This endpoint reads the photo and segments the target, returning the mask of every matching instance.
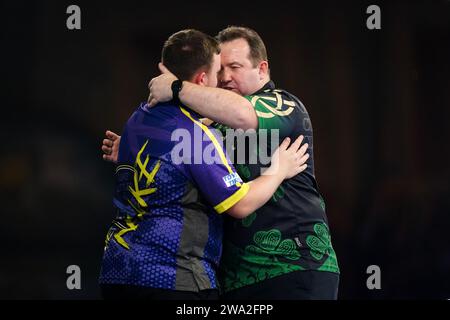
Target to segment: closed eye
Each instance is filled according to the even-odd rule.
[[[228,65],[231,69],[236,69],[242,67],[242,64],[241,64],[237,62],[233,62]]]

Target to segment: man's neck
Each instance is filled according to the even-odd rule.
[[[203,119],[200,119],[202,123],[203,124],[207,126],[210,126],[214,121],[210,119],[206,118],[201,118]]]
[[[268,86],[271,81],[270,77],[269,79],[268,77],[265,81],[261,81],[261,86],[250,95],[254,95],[254,94],[258,93],[264,89],[265,90],[267,86]]]

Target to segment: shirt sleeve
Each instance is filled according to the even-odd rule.
[[[274,90],[269,92],[264,92],[257,95],[245,96],[245,98],[249,100],[253,106],[256,112],[258,120],[258,129],[264,129],[271,130],[275,129],[279,130],[279,137],[282,139],[290,135],[293,130],[297,118],[295,114],[299,111],[295,107],[296,103],[281,91]]]
[[[193,163],[187,166],[191,176],[199,190],[210,205],[214,207],[215,211],[220,214],[224,212],[233,206],[245,196],[249,190],[249,185],[243,182],[240,176],[236,171],[222,145],[222,135],[216,130],[199,123],[196,123],[202,130],[205,137],[202,142],[202,160],[200,164]]]

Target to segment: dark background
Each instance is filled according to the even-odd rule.
[[[1,65],[1,85],[0,230],[0,299],[99,299],[97,280],[105,235],[112,217],[113,165],[103,162],[100,147],[104,132],[108,128],[118,132],[134,108],[147,97],[147,81],[156,74],[162,44],[167,37],[180,29],[195,28],[214,35],[229,24],[247,25],[258,31],[267,46],[272,76],[278,86],[294,93],[304,102],[313,121],[316,176],[326,202],[331,231],[341,270],[340,299],[450,299],[450,243],[448,234],[450,222],[449,172],[450,68],[450,0],[435,1],[381,2],[300,1],[295,5],[278,1],[270,3],[235,1],[225,2],[189,1],[184,3],[164,1],[123,1],[119,3],[67,1],[0,1]],[[82,272],[82,290],[66,289],[66,267],[79,264]],[[75,3],[81,7],[81,30],[66,29],[66,7]],[[371,3],[381,6],[381,30],[368,30],[366,9]],[[368,290],[366,269],[370,264],[381,267],[381,290]]]

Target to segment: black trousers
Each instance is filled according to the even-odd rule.
[[[230,291],[221,297],[226,300],[336,300],[338,295],[339,275],[331,272],[311,271],[296,271],[283,275],[279,276],[251,285]]]
[[[162,289],[139,286],[110,284],[112,285],[101,284],[101,291],[102,295],[105,300],[127,300],[131,299],[136,300],[218,300],[219,296],[218,290],[214,289],[204,290],[197,292]]]

